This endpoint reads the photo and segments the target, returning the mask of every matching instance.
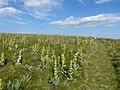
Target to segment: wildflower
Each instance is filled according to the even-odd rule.
[[[1,54],[0,66],[4,66],[6,61],[5,56],[4,58],[4,53]]]
[[[3,86],[3,82],[1,78],[0,79],[0,90],[2,90]]]
[[[18,47],[17,43],[15,46],[16,50]]]

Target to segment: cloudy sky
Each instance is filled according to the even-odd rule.
[[[120,0],[0,0],[0,32],[10,32],[27,33],[31,33],[50,34],[74,35],[91,36],[97,37],[114,38],[120,38]]]

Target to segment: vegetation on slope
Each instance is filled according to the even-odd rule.
[[[37,35],[9,34],[5,34],[1,33],[0,36],[0,52],[1,56],[0,63],[0,89],[7,90],[116,90],[120,88],[120,40],[104,39],[96,39],[92,37],[85,37],[67,36],[63,36]]]

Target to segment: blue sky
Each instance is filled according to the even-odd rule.
[[[0,0],[0,32],[9,32],[26,33],[30,33],[49,34],[75,35],[84,36],[104,37],[106,38],[119,38],[120,40],[120,0]]]

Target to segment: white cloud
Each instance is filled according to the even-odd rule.
[[[62,6],[62,3],[60,3],[64,0],[0,0],[0,7],[4,6],[5,7],[9,5],[11,1],[12,3],[17,2],[18,2],[23,4],[23,8],[21,9],[24,9],[25,13],[25,14],[30,15],[33,17],[37,18],[38,19],[44,19],[48,16],[51,15],[51,11],[56,10],[54,9],[58,8]]]
[[[36,8],[24,7],[25,11],[26,10],[25,14],[29,15],[38,19],[42,19],[48,16],[49,16],[49,14],[48,10],[45,10],[40,8]]]
[[[26,6],[33,7],[40,7],[45,6],[51,4],[50,0],[23,0],[23,1]]]
[[[93,1],[97,4],[100,4],[110,2],[114,0],[95,0]]]
[[[38,19],[42,19],[52,14],[51,13],[52,10],[58,8],[56,7],[61,7],[62,5],[61,0],[18,0],[24,4],[24,9],[28,10],[27,11],[26,14],[28,14],[32,16],[33,16]]]
[[[16,9],[12,7],[6,7],[4,8],[0,8],[0,15],[8,14],[9,15],[10,14],[14,14],[22,12],[21,11]]]
[[[7,17],[5,16],[0,16],[0,22],[5,23],[3,24],[7,23],[20,24],[27,24],[31,23],[31,21],[22,17],[21,18],[18,14],[18,16],[13,16],[15,15],[11,16],[8,15]]]
[[[77,26],[86,25],[90,26],[88,25],[92,26],[101,25],[102,24],[107,25],[113,23],[120,23],[120,14],[98,14],[100,15],[85,17],[82,18],[78,17],[79,18],[72,16],[71,16],[65,19],[66,20],[53,21],[49,24],[51,24],[63,27],[68,26]]]
[[[31,7],[47,7],[56,6],[60,4],[61,3],[57,0],[20,0],[20,2],[23,2],[26,6]]]

